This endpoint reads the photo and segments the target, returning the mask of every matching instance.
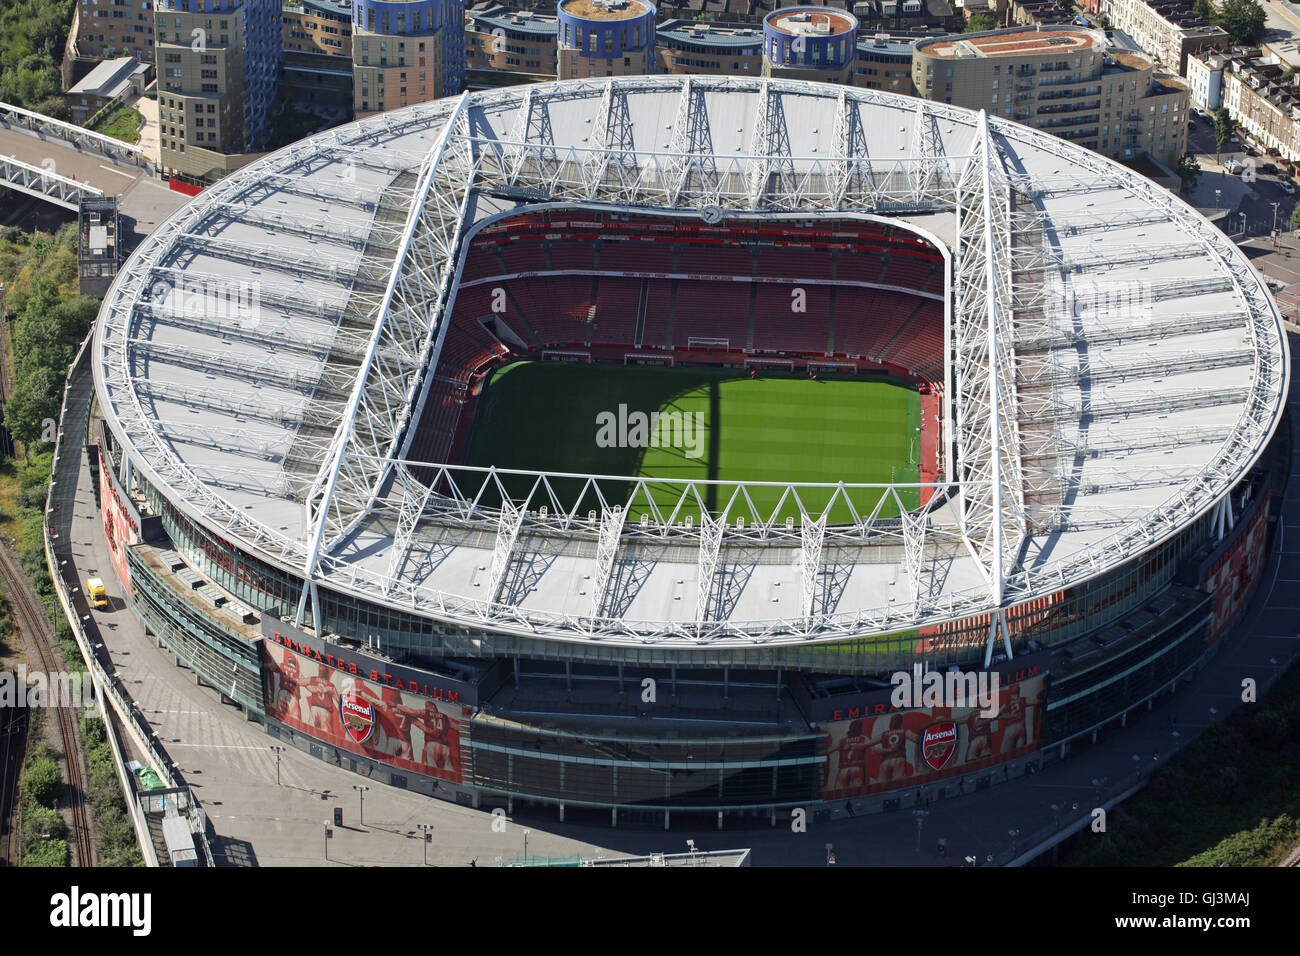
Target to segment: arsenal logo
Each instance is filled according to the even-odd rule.
[[[958,739],[957,725],[955,720],[931,725],[924,730],[921,742],[921,749],[926,764],[934,770],[941,770],[946,766],[955,751]]]
[[[372,734],[376,720],[374,705],[354,691],[346,691],[340,698],[340,711],[345,730],[354,741],[359,744],[364,743]]]

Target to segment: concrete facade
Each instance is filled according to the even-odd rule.
[[[1188,114],[1188,89],[1180,79],[1158,75],[1150,58],[1131,52],[1108,51],[1103,33],[1079,27],[1055,27],[1029,30],[1018,28],[918,42],[914,57],[912,78],[919,95],[929,99],[979,109],[1049,132],[1119,160],[1148,156],[1171,168],[1185,152]]]
[[[1181,75],[1186,72],[1188,55],[1211,46],[1221,46],[1228,43],[1228,36],[1223,30],[1197,17],[1192,11],[1192,0],[1157,0],[1151,3],[1144,0],[1113,0],[1108,14],[1112,27],[1124,31],[1162,66]]]
[[[557,77],[561,79],[607,76],[643,75],[655,72],[656,8],[644,0],[561,0],[557,7]]]
[[[464,0],[413,0],[409,2],[374,0],[353,0],[352,59],[354,77],[353,108],[358,117],[457,94],[463,89],[465,61]]]
[[[1231,59],[1223,72],[1223,102],[1236,122],[1265,149],[1293,163],[1300,160],[1300,91],[1283,66],[1273,57]]]
[[[467,69],[554,77],[557,71],[556,14],[544,11],[517,11],[498,3],[481,3],[467,11],[465,31],[465,56]]]

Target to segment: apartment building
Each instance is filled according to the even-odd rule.
[[[657,73],[751,76],[761,75],[763,63],[763,32],[752,25],[721,23],[706,23],[686,20],[670,19],[660,24],[657,31]]]
[[[656,66],[656,7],[645,0],[559,0],[557,21],[558,59],[557,74],[559,79],[652,74]]]
[[[78,0],[74,25],[75,45],[80,56],[98,60],[130,56],[142,62],[154,62],[154,0]],[[70,43],[74,42],[70,34]]]
[[[767,15],[763,22],[763,75],[847,84],[853,80],[858,22],[855,16],[828,8],[799,6],[778,9]]]
[[[465,46],[466,66],[468,70],[514,73],[554,78],[557,72],[557,15],[553,12],[514,10],[499,3],[479,3],[466,13]]]
[[[283,48],[286,53],[309,53],[351,58],[352,12],[351,3],[346,0],[283,0],[282,12]]]
[[[463,0],[353,0],[352,51],[354,78],[353,107],[358,117],[461,93],[464,87],[465,51],[465,14]]]
[[[912,79],[912,66],[915,37],[893,36],[885,34],[857,39],[853,72],[853,85],[861,87],[910,95],[917,95]]]
[[[1109,18],[1112,27],[1123,31],[1161,66],[1180,75],[1186,74],[1188,56],[1208,47],[1229,45],[1229,38],[1223,30],[1198,17],[1193,11],[1193,0],[1111,0]]]
[[[1223,102],[1238,125],[1267,150],[1291,163],[1300,162],[1300,93],[1290,68],[1271,55],[1260,57],[1242,57],[1229,60],[1223,72]]]
[[[155,16],[155,54],[160,123],[161,165],[166,173],[198,183],[212,182],[246,162],[247,155],[263,148],[269,134],[270,110],[275,97],[282,51],[281,0],[158,0]]]
[[[1158,74],[1150,57],[1134,52],[1109,50],[1104,33],[1078,26],[1009,29],[919,41],[914,51],[912,79],[919,96],[978,110],[1044,130],[1120,161],[1147,156],[1172,169],[1187,149],[1188,89],[1180,78]]]

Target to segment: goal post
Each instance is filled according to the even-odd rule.
[[[590,351],[554,349],[543,349],[541,357],[543,361],[591,363],[591,355]]]
[[[657,353],[629,352],[624,354],[624,365],[634,364],[643,365],[673,366],[675,362],[673,355],[669,353]]]

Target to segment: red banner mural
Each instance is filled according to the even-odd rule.
[[[1039,749],[1046,698],[1045,674],[1000,687],[997,716],[987,717],[973,707],[928,707],[827,724],[827,775],[823,785],[823,798],[830,801],[931,782],[971,772],[1029,754]]]
[[[1244,609],[1258,581],[1267,557],[1268,523],[1270,492],[1266,491],[1252,512],[1245,515],[1234,531],[1237,536],[1223,553],[1214,557],[1208,568],[1203,569],[1202,589],[1214,595],[1214,608],[1206,641],[1206,648],[1215,643],[1233,623]]]
[[[112,478],[109,472],[108,457],[101,447],[99,457],[99,470],[101,517],[103,531],[114,569],[127,595],[131,594],[130,576],[126,556],[126,549],[140,540],[139,529],[133,516],[134,509],[123,502],[118,484]]]
[[[265,702],[268,715],[297,730],[335,747],[398,768],[454,782],[461,783],[459,705],[441,704],[431,699],[366,680],[268,641],[262,644],[268,661],[265,671]]]

